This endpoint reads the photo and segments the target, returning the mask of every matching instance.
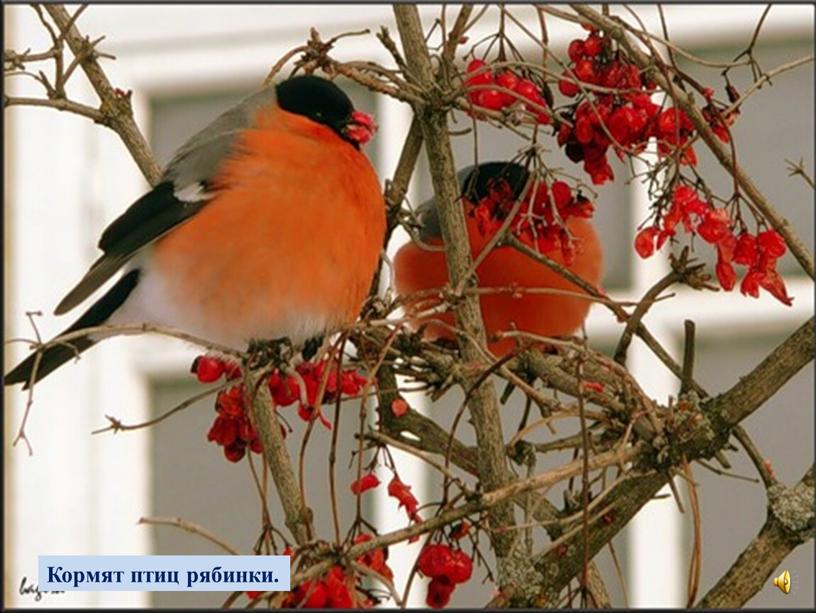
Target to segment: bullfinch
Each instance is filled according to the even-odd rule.
[[[332,82],[315,76],[297,76],[260,90],[227,111],[186,142],[173,156],[159,182],[106,228],[97,244],[103,253],[55,309],[57,316],[75,308],[121,269],[125,269],[118,281],[63,333],[106,324],[153,324],[170,327],[240,351],[253,341],[288,337],[295,347],[352,323],[362,307],[378,261],[385,233],[385,210],[380,181],[361,148],[377,129],[370,115],[355,110],[348,96]],[[39,380],[103,338],[97,333],[43,350],[35,380]],[[5,384],[31,383],[35,352],[5,376]]]
[[[549,288],[584,293],[579,288],[548,267],[509,246],[500,246],[493,249],[476,269],[479,286],[483,288],[520,288],[519,292],[483,293],[479,298],[491,351],[498,355],[505,355],[517,345],[512,338],[495,339],[496,333],[517,330],[547,337],[570,336],[581,326],[591,306],[591,301],[579,296],[525,293],[522,288]],[[522,165],[508,162],[490,162],[466,168],[458,173],[472,254],[475,259],[503,221],[501,212],[508,213],[527,185],[530,175]],[[433,198],[418,207],[417,216],[419,224],[418,241],[409,242],[400,248],[393,261],[396,292],[405,299],[408,316],[434,305],[425,293],[412,302],[410,295],[424,290],[441,289],[449,282],[444,253],[438,249],[442,243],[437,201]],[[564,201],[571,207],[590,206],[565,221],[567,233],[558,230],[561,236],[570,237],[568,246],[558,241],[542,249],[545,237],[540,237],[537,248],[551,258],[595,286],[601,281],[603,263],[601,244],[593,226],[585,217],[591,215],[591,206],[584,200],[572,198]],[[412,320],[413,327],[424,326],[424,335],[427,340],[453,339],[453,316],[449,313],[431,315],[427,320]],[[484,220],[484,206],[477,204],[490,199],[499,218]],[[525,203],[520,210],[520,219],[527,211]],[[514,230],[518,227],[515,221],[509,226]],[[447,326],[433,321],[443,321]]]

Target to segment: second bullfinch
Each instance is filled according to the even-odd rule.
[[[75,308],[124,266],[123,276],[65,332],[106,324],[154,324],[172,327],[207,340],[241,350],[251,341],[288,337],[295,346],[338,329],[356,319],[369,288],[383,242],[385,227],[385,207],[378,177],[360,147],[370,139],[376,127],[370,116],[355,110],[348,96],[332,82],[313,76],[298,76],[260,90],[223,114],[186,142],[175,154],[157,185],[133,204],[104,231],[98,244],[103,253],[55,309],[58,315]],[[46,349],[42,354],[34,380],[39,380],[101,339],[97,333]],[[30,356],[5,376],[5,384],[31,383],[36,354]]]
[[[522,288],[549,288],[584,293],[579,288],[551,269],[509,246],[500,246],[492,250],[477,268],[478,285],[483,288],[520,288],[518,293],[483,293],[479,299],[488,337],[504,331],[519,330],[540,336],[555,337],[573,334],[583,324],[592,302],[580,296],[525,293]],[[418,207],[419,240],[425,247],[415,242],[406,243],[397,253],[394,259],[395,286],[400,295],[407,298],[413,293],[442,288],[449,282],[444,253],[437,248],[442,245],[437,202],[433,198]],[[506,187],[504,210],[509,210],[528,182],[529,174],[523,166],[506,162],[492,162],[466,168],[458,173],[459,186],[467,215],[466,219],[472,253],[475,259],[492,235],[490,231],[486,231],[475,214],[475,205],[490,194],[503,191],[498,187]],[[587,219],[571,216],[566,222],[566,228],[572,236],[569,259],[557,248],[544,253],[596,287],[601,279],[603,264],[601,244],[593,226]],[[423,321],[413,321],[415,326],[424,325],[424,336],[431,341],[439,338],[452,339],[453,316],[443,312]],[[517,345],[512,338],[493,339],[488,346],[496,355],[505,355]],[[408,301],[407,310],[411,314],[430,305],[426,294],[424,300]]]

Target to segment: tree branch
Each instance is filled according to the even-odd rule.
[[[701,600],[695,607],[704,609],[725,608],[741,608],[766,585],[773,572],[794,549],[814,537],[814,469],[813,465],[794,488],[777,485],[771,487],[779,489],[775,500],[771,501],[767,519],[758,534],[738,557],[734,563],[717,583]]]
[[[435,106],[438,94],[430,57],[424,38],[416,5],[393,5],[394,12],[407,63],[413,78],[425,94],[424,106],[416,105],[414,110],[419,120],[431,169],[435,194],[439,203],[441,229],[451,286],[456,287],[472,286],[474,281],[463,278],[471,268],[472,261],[464,213],[459,203],[459,192],[454,161],[448,134],[446,110]],[[469,404],[479,447],[479,474],[486,492],[507,484],[511,477],[505,454],[496,392],[492,382],[485,380],[472,391]],[[482,346],[486,345],[486,337],[478,296],[464,296],[454,310],[457,325],[463,332],[458,339],[463,359],[480,364],[483,360],[480,350],[469,341],[469,336]],[[501,504],[491,511],[491,521],[497,526],[509,527],[515,524],[510,504]],[[494,532],[493,545],[500,563],[510,552],[512,538],[507,534],[500,535]]]
[[[798,329],[752,371],[729,390],[701,405],[702,413],[708,417],[697,423],[697,436],[690,436],[687,442],[679,443],[671,451],[670,463],[678,463],[684,453],[689,461],[702,457],[709,457],[726,445],[732,418],[738,415],[741,420],[751,414],[814,358],[814,331],[812,318]],[[619,532],[643,506],[651,500],[667,482],[666,471],[657,474],[626,479],[607,497],[614,511],[614,521],[608,524],[598,523],[590,532],[589,557],[597,555],[601,548]],[[555,552],[548,552],[535,559],[536,568],[550,579],[547,591],[536,604],[541,605],[548,603],[552,604],[559,593],[580,569],[583,561],[581,534],[576,534],[567,545],[568,553],[562,558]]]
[[[248,367],[244,367],[244,384],[247,406],[251,407],[252,421],[262,442],[263,455],[269,466],[286,518],[285,522],[298,544],[302,545],[311,539],[312,512],[304,503],[278,421],[275,415],[274,404],[264,379],[255,376]]]

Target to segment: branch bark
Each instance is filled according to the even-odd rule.
[[[414,110],[419,120],[431,169],[434,189],[440,207],[440,223],[451,287],[473,286],[474,281],[465,277],[473,266],[464,213],[459,203],[459,192],[454,161],[448,134],[446,110],[438,104],[438,92],[430,57],[424,38],[418,11],[415,5],[394,5],[393,9],[411,78],[425,93],[424,105],[415,105]],[[485,380],[470,393],[469,406],[479,446],[479,474],[485,491],[490,491],[509,483],[511,476],[505,454],[497,395],[493,383]],[[470,338],[482,346],[486,345],[486,337],[478,296],[464,296],[454,310],[458,327],[464,333],[457,336],[464,361],[480,364],[484,360],[478,348],[471,343]],[[494,507],[490,516],[495,526],[509,527],[515,524],[511,504],[505,503]],[[502,562],[510,553],[512,538],[509,534],[493,533],[493,545],[501,568]]]
[[[814,468],[813,465],[795,487],[773,486],[780,489],[775,501],[771,501],[767,519],[758,534],[719,581],[700,601],[694,608],[741,608],[761,589],[767,585],[767,581],[782,562],[795,548],[814,537]],[[792,521],[790,516],[786,517],[792,510],[799,511],[798,517]]]
[[[312,514],[310,509],[305,505],[291,462],[278,421],[275,415],[274,404],[265,381],[255,377],[249,368],[244,367],[244,384],[247,406],[251,407],[253,423],[261,440],[264,458],[269,466],[286,518],[285,522],[298,544],[302,545],[310,540],[311,534]]]
[[[798,329],[751,372],[730,389],[702,405],[701,410],[707,418],[698,425],[697,431],[700,435],[673,449],[670,462],[677,462],[684,452],[689,461],[701,457],[709,457],[726,445],[732,418],[738,416],[742,419],[754,411],[814,358],[814,329],[812,318]],[[627,478],[606,498],[614,511],[613,520],[609,525],[599,522],[590,531],[589,554],[591,558],[627,524],[636,513],[657,494],[668,481],[665,470],[658,474]],[[535,566],[548,580],[547,591],[534,603],[540,606],[547,604],[552,605],[560,592],[582,567],[583,559],[581,534],[577,533],[567,544],[567,554],[562,558],[555,552],[548,552],[535,558]]]

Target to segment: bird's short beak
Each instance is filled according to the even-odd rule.
[[[360,145],[366,144],[374,135],[377,130],[377,126],[372,116],[360,111],[354,111],[351,116],[351,119],[344,129],[344,133],[348,139]]]

